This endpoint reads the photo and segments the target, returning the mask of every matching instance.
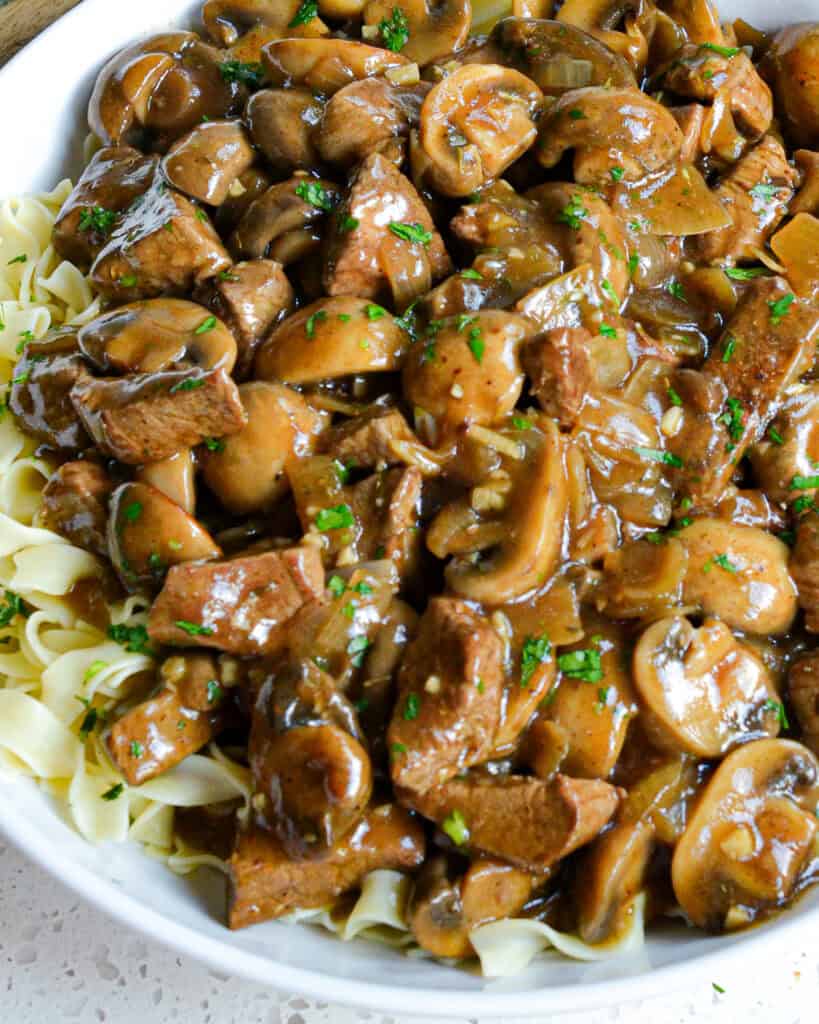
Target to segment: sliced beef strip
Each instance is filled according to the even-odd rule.
[[[108,511],[108,500],[115,484],[101,464],[90,461],[69,461],[59,467],[49,479],[43,492],[41,520],[43,526],[60,534],[72,543],[102,557],[108,557],[106,530]]]
[[[333,428],[325,435],[323,447],[325,452],[346,466],[357,468],[380,468],[401,461],[391,448],[391,442],[395,441],[412,443],[418,441],[401,412],[394,407],[377,408],[363,415],[355,417]]]
[[[561,328],[547,331],[527,344],[521,352],[522,365],[530,381],[531,389],[544,411],[558,420],[563,427],[573,426],[587,394],[591,391],[595,378],[590,346],[592,339],[590,333],[584,328]]]
[[[451,263],[442,239],[422,199],[410,181],[381,153],[372,153],[359,167],[352,179],[348,197],[333,220],[324,275],[325,292],[329,295],[355,295],[367,299],[391,295],[402,308],[451,271]],[[390,224],[418,225],[432,236],[427,245],[401,239],[390,228]],[[396,277],[409,277],[417,272],[420,276],[409,284],[409,292],[404,292]],[[414,287],[421,280],[425,287]]]
[[[424,831],[419,821],[398,806],[387,804],[371,809],[360,823],[321,860],[295,861],[290,858],[275,835],[256,826],[238,834],[236,847],[230,860],[228,927],[235,929],[282,916],[298,909],[320,908],[334,903],[340,895],[359,886],[370,872],[378,869],[411,870],[423,863],[425,848]]]
[[[182,195],[159,181],[131,205],[91,267],[91,279],[96,288],[107,298],[120,302],[169,294],[187,294],[198,284],[228,268],[232,261],[204,211]]]
[[[115,764],[129,785],[137,786],[167,771],[186,757],[204,747],[219,731],[223,723],[223,714],[219,711],[207,712],[194,710],[185,706],[177,693],[169,689],[162,689],[155,696],[131,709],[114,723],[106,739],[108,750]]]
[[[18,423],[26,433],[52,448],[65,451],[78,451],[90,447],[91,442],[71,399],[72,387],[92,380],[88,367],[78,348],[76,329],[63,328],[51,332],[41,340],[28,342],[13,371],[9,405]]]
[[[58,214],[52,237],[54,246],[60,255],[84,269],[88,268],[107,242],[119,215],[149,188],[156,172],[158,158],[145,155],[128,146],[102,148],[94,155]]]
[[[672,114],[682,130],[684,140],[680,158],[683,163],[695,163],[702,155],[702,132],[707,108],[698,103],[692,103],[684,106],[669,108]]]
[[[454,779],[424,792],[401,792],[402,801],[440,825],[457,813],[463,819],[468,835],[465,841],[469,847],[495,855],[517,866],[533,871],[547,868],[597,836],[613,816],[619,804],[622,791],[601,780],[574,779],[557,773],[549,780],[517,776]]]
[[[788,695],[802,733],[802,741],[815,753],[819,754],[819,651],[813,651],[799,658],[791,667],[789,675]]]
[[[446,781],[465,769],[488,758],[499,726],[504,678],[502,641],[486,619],[474,611],[464,602],[453,598],[438,597],[431,600],[420,621],[417,634],[406,650],[398,677],[398,695],[387,737],[388,746],[392,754],[391,771],[394,785],[421,792]]]
[[[120,378],[96,378],[78,383],[71,391],[72,401],[86,429],[101,450],[122,462],[133,465],[160,461],[183,449],[193,447],[209,437],[219,437],[238,432],[247,421],[236,385],[225,369],[208,371],[173,371]]]
[[[313,546],[280,549],[221,562],[193,563],[171,567],[162,590],[151,608],[147,632],[155,642],[178,646],[197,646],[215,648],[239,655],[273,654],[284,648],[287,637],[287,623],[303,604],[321,597],[324,587],[324,574],[319,553]]]
[[[786,214],[798,180],[798,174],[788,162],[786,153],[781,144],[774,136],[768,135],[736,164],[716,187],[715,194],[732,218],[733,225],[699,236],[694,245],[700,258],[709,262],[732,263],[758,260],[758,253]]]
[[[819,309],[795,298],[784,278],[773,277],[754,281],[739,303],[721,339],[714,347],[698,375],[709,393],[725,392],[725,405],[719,410],[702,411],[690,410],[683,394],[684,427],[667,445],[683,462],[683,467],[674,471],[675,484],[693,499],[696,507],[712,505],[719,500],[735,469],[748,447],[758,440],[777,411],[785,393],[812,365],[819,332]],[[684,424],[696,413],[704,429],[690,432]]]
[[[421,536],[419,524],[423,479],[418,467],[397,468],[374,474],[351,487],[351,508],[360,530],[356,546],[359,561],[384,558],[394,561],[400,575],[405,578],[411,575],[416,568],[420,552]]]
[[[796,535],[796,541],[789,564],[789,571],[797,587],[799,603],[805,613],[805,626],[810,632],[819,633],[819,516],[810,512],[800,522]]]
[[[195,299],[210,309],[228,326],[237,342],[238,354],[234,375],[241,381],[249,376],[256,348],[277,323],[293,311],[295,303],[294,292],[281,264],[273,260],[259,259],[236,264],[212,278],[196,292]]]

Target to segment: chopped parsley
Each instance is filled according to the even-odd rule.
[[[318,4],[317,0],[302,0],[296,14],[288,25],[289,28],[294,28],[308,23],[316,17],[318,12]]]
[[[95,676],[108,667],[108,663],[103,660],[96,660],[90,664],[85,672],[83,678],[84,682],[88,682]]]
[[[768,270],[764,267],[752,268],[733,268],[729,267],[724,269],[725,274],[731,279],[741,281],[748,281],[766,275]]]
[[[24,607],[22,598],[17,594],[10,590],[5,590],[3,603],[0,607],[0,628],[8,626],[16,616],[21,615],[27,618],[27,613]]]
[[[86,712],[82,719],[79,729],[79,736],[83,741],[94,731],[100,719],[97,709],[91,706],[89,702],[81,697],[76,698],[81,701],[86,707]]]
[[[113,785],[101,795],[101,799],[108,801],[112,801],[118,798],[124,792],[124,786],[121,782]]]
[[[819,475],[807,476],[795,475],[791,481],[790,486],[790,490],[804,490],[813,489],[819,487]]]
[[[213,628],[190,622],[186,620],[175,620],[174,625],[191,637],[198,636],[211,636],[214,632]]]
[[[608,686],[599,688],[597,692],[598,700],[594,709],[597,714],[602,713],[608,705],[608,699],[611,688]]]
[[[683,404],[682,398],[674,388],[669,386],[667,389],[667,395],[671,405],[677,407],[681,407]]]
[[[511,421],[514,429],[519,430],[528,430],[532,428],[533,424],[529,418],[521,416],[513,416]]]
[[[222,439],[210,437],[204,439],[205,448],[209,451],[218,453],[224,451],[225,447],[225,441]]]
[[[368,320],[372,321],[377,320],[388,314],[387,311],[380,305],[373,303],[369,303],[365,308],[365,313]]]
[[[739,48],[733,47],[726,47],[708,42],[704,43],[700,44],[700,48],[713,52],[729,60],[741,52]]]
[[[777,186],[769,184],[764,184],[760,183],[750,189],[749,194],[755,199],[767,204],[776,197],[778,190]]]
[[[633,254],[629,259],[627,263],[628,271],[630,277],[633,277],[636,272],[639,268],[640,262],[638,254]]]
[[[137,276],[132,273],[121,276],[118,280],[118,283],[127,288],[135,287],[137,283]]]
[[[195,328],[194,333],[196,335],[202,335],[214,329],[217,324],[217,319],[214,315],[210,315]]]
[[[371,596],[374,592],[373,587],[364,581],[360,581],[351,588],[353,591],[363,596]]]
[[[218,276],[221,281],[230,282],[235,282],[240,280],[239,276],[233,273],[229,270],[223,270],[219,272]]]
[[[643,458],[656,462],[660,462],[676,468],[682,468],[683,464],[682,459],[672,453],[660,450],[641,447],[634,447],[634,452]]]
[[[404,720],[410,721],[416,719],[418,716],[420,708],[420,700],[417,694],[411,692],[406,699],[403,715]]]
[[[294,193],[311,206],[328,212],[332,210],[335,204],[324,188],[319,182],[311,180],[303,180],[297,186]]]
[[[669,283],[667,286],[667,292],[675,298],[681,301],[687,301],[684,289],[680,282],[675,281]]]
[[[129,749],[131,756],[135,758],[139,758],[144,754],[144,749],[141,743],[135,740],[131,742]]]
[[[600,324],[599,334],[604,337],[611,339],[617,339],[617,329],[605,322]]]
[[[467,344],[476,362],[481,365],[485,349],[485,343],[482,336],[480,327],[473,327],[469,333]]]
[[[219,68],[222,79],[226,82],[236,82],[256,89],[262,85],[264,77],[264,69],[262,64],[257,62],[245,62],[232,60],[219,63]]]
[[[403,10],[399,7],[394,7],[390,17],[384,19],[379,23],[378,28],[385,47],[393,52],[400,52],[409,40],[410,35],[407,18]]]
[[[548,661],[551,656],[551,644],[546,633],[539,636],[526,636],[521,653],[521,678],[520,683],[521,687],[526,688],[538,666]]]
[[[339,575],[334,575],[328,580],[327,588],[334,597],[337,598],[344,594],[346,589],[346,585],[343,579]]]
[[[139,502],[133,502],[124,508],[124,517],[128,522],[133,523],[137,521],[141,515],[143,510],[143,505]]]
[[[795,514],[800,515],[805,512],[811,510],[816,510],[816,506],[813,500],[809,497],[803,495],[795,500],[792,507]]]
[[[393,221],[389,223],[388,227],[392,234],[401,239],[408,242],[422,245],[428,247],[432,239],[432,233],[423,228],[422,224],[416,223],[410,224]]]
[[[149,638],[145,625],[128,626],[124,624],[108,626],[108,636],[114,641],[124,646],[127,652],[148,655],[153,655],[153,651],[148,646]]]
[[[623,179],[625,172],[624,168],[619,166],[610,169],[611,177],[614,182],[619,182]]]
[[[596,683],[603,679],[604,675],[602,668],[600,652],[594,648],[588,648],[568,652],[559,655],[557,660],[559,669],[568,677],[591,683]]]
[[[575,121],[587,119],[583,111],[577,108],[574,108],[568,111],[568,115],[571,119]]]
[[[619,307],[620,301],[614,288],[608,279],[603,279],[601,286],[603,291],[615,306]]]
[[[722,357],[722,361],[725,365],[730,362],[733,356],[736,347],[737,341],[734,335],[730,334],[726,339],[726,341]]]
[[[744,434],[745,430],[744,422],[745,412],[743,405],[738,399],[729,397],[726,403],[728,407],[727,411],[720,417],[721,422],[727,427],[729,435],[734,442],[739,441]]]
[[[213,679],[207,681],[206,686],[206,690],[207,700],[209,704],[213,704],[221,700],[223,696],[223,690],[217,680]]]
[[[581,194],[577,194],[571,197],[570,201],[558,214],[556,220],[560,223],[568,225],[571,229],[576,231],[580,229],[583,218],[588,216],[588,212],[583,205]]]
[[[176,383],[169,388],[169,393],[172,394],[179,392],[185,392],[195,390],[204,386],[204,380],[200,378],[187,378]]]
[[[305,329],[306,336],[310,339],[314,338],[316,329],[316,324],[327,320],[327,312],[323,310],[318,310],[309,316],[306,322]]]
[[[396,742],[391,744],[391,753],[395,756],[406,754],[407,750],[406,746],[401,743]]]
[[[360,714],[367,710],[369,706],[369,700],[365,697],[358,700],[354,703],[354,707],[356,712]]]
[[[719,994],[724,994],[726,990],[721,986],[717,983],[712,983],[712,989]]]
[[[358,227],[360,222],[357,218],[353,217],[349,215],[339,216],[338,221],[338,230],[339,234],[345,234],[353,230]]]
[[[787,715],[785,707],[783,703],[772,699],[768,699],[763,706],[763,710],[775,713],[779,724],[782,729],[789,729],[790,725]]]
[[[729,558],[725,553],[714,556],[705,563],[703,567],[703,572],[707,573],[711,571],[712,566],[715,565],[727,572],[734,574],[738,571],[738,567]]]
[[[789,312],[791,307],[795,300],[795,296],[790,293],[775,301],[769,301],[770,315],[771,323],[776,327]]]
[[[469,831],[463,814],[458,809],[453,809],[445,818],[441,825],[441,829],[452,841],[457,846],[462,846],[469,840]]]
[[[91,208],[86,208],[81,211],[78,225],[80,231],[94,231],[100,234],[107,235],[111,232],[117,216],[116,211],[110,210],[100,206],[95,206]]]
[[[30,371],[27,370],[11,378],[11,385],[25,384],[29,379],[30,375]]]
[[[348,464],[346,465],[336,458],[332,464],[340,484],[345,485],[350,480],[352,464]]]
[[[26,263],[28,258],[26,254],[21,254],[7,261],[7,265],[11,265],[19,263],[22,264]]]
[[[784,444],[784,439],[777,429],[773,426],[770,426],[767,432],[768,436],[772,442],[780,446]]]
[[[473,268],[468,268],[460,272],[461,278],[472,280],[483,280],[483,275],[479,271]]]
[[[331,530],[352,527],[355,521],[354,517],[349,505],[345,504],[341,504],[336,506],[320,510],[315,517],[315,525],[319,531],[324,532]]]
[[[34,336],[32,330],[26,330],[19,333],[20,341],[15,348],[16,354],[21,354],[28,343],[34,340]]]
[[[351,657],[351,662],[354,667],[361,667],[363,663],[366,652],[371,645],[371,641],[364,635],[353,636],[347,647],[347,652]]]

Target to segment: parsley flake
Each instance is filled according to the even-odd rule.
[[[112,801],[118,798],[124,792],[124,786],[121,782],[113,785],[101,795],[101,799],[108,801]]]
[[[640,456],[654,462],[660,462],[675,468],[682,468],[683,464],[682,459],[672,453],[656,449],[652,449],[641,447],[636,447],[632,450]]]
[[[223,690],[217,680],[213,679],[207,681],[206,686],[206,690],[207,700],[209,704],[213,704],[221,700],[223,696]]]
[[[93,231],[106,236],[111,232],[117,215],[116,211],[110,210],[100,206],[96,206],[81,210],[78,226],[80,231]]]
[[[190,622],[186,620],[176,620],[174,623],[175,626],[190,636],[211,636],[214,632],[213,628]]]
[[[257,62],[245,62],[233,60],[219,63],[218,67],[223,81],[240,83],[252,88],[257,88],[262,85],[264,78],[264,69],[262,64]]]
[[[420,700],[417,694],[411,692],[406,699],[403,715],[404,720],[410,721],[416,719],[418,716],[420,708]]]
[[[335,204],[324,188],[319,182],[311,180],[303,180],[297,186],[294,193],[311,206],[328,212],[333,210]]]
[[[404,11],[399,7],[394,7],[390,17],[384,19],[379,23],[378,28],[385,47],[393,52],[400,52],[409,40],[410,36],[408,21]]]
[[[149,639],[145,625],[128,626],[124,624],[108,626],[108,636],[114,641],[124,646],[127,652],[148,655],[153,655],[153,651],[148,646]]]
[[[568,225],[571,229],[576,231],[580,229],[583,218],[588,216],[588,212],[583,205],[581,194],[577,194],[571,197],[570,201],[557,215],[557,222]]]
[[[452,841],[457,846],[462,846],[469,840],[469,830],[463,815],[458,809],[453,809],[444,819],[441,825],[441,829]]]
[[[481,365],[485,349],[485,343],[482,337],[481,330],[477,327],[473,327],[470,331],[467,342],[467,344],[476,362]]]
[[[731,279],[741,281],[748,281],[759,277],[766,276],[768,270],[764,267],[752,268],[733,268],[729,267],[724,269],[725,274]]]
[[[770,317],[771,323],[775,326],[779,325],[784,317],[789,313],[791,307],[795,300],[795,296],[790,293],[775,301],[769,301],[768,303],[770,310]]]
[[[708,42],[700,44],[700,48],[713,52],[729,60],[741,52],[739,48],[735,47],[728,47],[722,46]]]
[[[428,247],[432,239],[432,233],[423,228],[422,224],[416,223],[409,224],[393,221],[389,223],[388,227],[392,234],[401,239],[408,242],[422,245]]]
[[[320,510],[315,517],[315,524],[318,530],[322,532],[336,529],[347,528],[353,526],[355,521],[352,511],[349,505],[345,504],[341,504],[336,506]]]
[[[316,331],[316,324],[327,320],[327,312],[323,310],[318,310],[309,316],[305,325],[305,332],[308,339],[313,339]]]
[[[288,25],[289,28],[295,28],[308,23],[316,17],[318,12],[318,4],[317,0],[302,0],[302,1],[294,17]]]
[[[593,648],[588,648],[567,652],[558,656],[558,667],[567,677],[593,683],[599,682],[604,676],[601,663],[601,656],[599,651]]]
[[[789,729],[790,725],[784,704],[782,702],[771,699],[767,699],[763,706],[763,710],[774,713],[776,715],[779,726],[783,729]]]
[[[604,337],[611,339],[617,339],[617,329],[605,322],[600,324],[599,334]]]
[[[172,394],[179,392],[185,392],[195,390],[204,386],[204,380],[200,378],[187,378],[176,383],[169,388],[169,393]]]
[[[552,651],[551,644],[546,633],[539,636],[526,636],[521,653],[521,677],[520,684],[522,688],[526,688],[538,666],[549,660]]]
[[[210,315],[195,328],[194,333],[196,335],[202,335],[214,329],[217,324],[217,319],[214,315]]]

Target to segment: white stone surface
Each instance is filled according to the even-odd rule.
[[[68,890],[0,841],[0,1024],[276,1024],[425,1024],[419,1017],[394,1018],[322,1004],[220,974],[143,938],[81,902]],[[801,948],[774,947],[755,954],[730,973],[711,979],[726,990],[721,996],[708,984],[648,1002],[583,1014],[582,1024],[690,1024],[816,1024],[819,1001],[819,927],[808,945]],[[539,1024],[580,1024],[581,1017],[561,1015],[541,1019]],[[447,1017],[448,1024],[468,1024],[464,1020]],[[511,1019],[505,1024],[524,1024]]]

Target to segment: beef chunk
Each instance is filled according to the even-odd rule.
[[[616,811],[622,791],[600,780],[574,779],[558,773],[550,781],[518,776],[453,779],[422,794],[404,794],[405,802],[440,825],[458,815],[464,822],[469,846],[500,857],[517,866],[536,872],[547,868],[597,836]]]
[[[237,342],[238,356],[234,374],[239,379],[245,379],[249,374],[256,348],[278,322],[286,317],[294,309],[294,291],[281,265],[273,260],[260,259],[238,263],[207,282],[196,294],[197,300],[212,310],[230,329]]]
[[[699,256],[709,262],[731,263],[758,260],[758,253],[787,212],[798,178],[796,171],[791,167],[781,143],[772,136],[767,136],[736,164],[717,186],[715,193],[732,218],[733,224],[698,237],[696,245]]]
[[[391,287],[394,300],[402,309],[435,282],[450,272],[451,264],[443,242],[422,199],[408,179],[383,155],[375,152],[362,163],[353,178],[348,198],[333,223],[324,278],[325,289],[328,295],[354,295],[366,298],[374,298],[389,294]],[[432,236],[427,245],[404,240],[392,232],[390,224],[417,225]],[[421,273],[422,281],[402,279],[409,276],[404,268],[408,264],[414,267],[420,261],[426,261],[428,273]]]
[[[809,748],[819,755],[819,652],[814,651],[802,656],[790,668],[788,694],[802,733],[802,740]]]
[[[107,558],[106,528],[108,511],[108,500],[113,488],[113,482],[103,467],[97,463],[89,461],[72,461],[63,464],[49,479],[44,490],[41,517],[43,526],[60,534],[73,544]]]
[[[204,211],[160,181],[131,205],[91,267],[91,280],[104,297],[123,302],[145,297],[188,293],[197,284],[228,268],[231,260]]]
[[[134,707],[114,723],[106,740],[108,749],[115,764],[129,785],[139,785],[165,772],[207,744],[221,728],[223,718],[219,711],[196,711],[185,706],[176,692],[166,688],[161,690],[152,698]]]
[[[231,185],[253,164],[256,154],[240,121],[219,120],[202,122],[173,144],[162,162],[163,174],[174,188],[203,203],[218,206],[227,199]]]
[[[684,141],[680,156],[681,162],[686,163],[695,163],[702,154],[702,132],[707,108],[697,103],[669,109],[682,130]]]
[[[697,507],[712,505],[720,499],[738,463],[749,446],[758,440],[777,411],[785,391],[811,367],[819,334],[819,309],[794,298],[785,280],[777,277],[755,280],[741,300],[724,333],[703,366],[702,373],[682,370],[676,378],[683,388],[686,374],[699,379],[702,385],[702,407],[697,409],[675,383],[683,401],[683,428],[669,442],[669,447],[684,464],[675,473],[677,487],[686,490]],[[724,406],[715,399],[720,393],[724,394]]]
[[[408,647],[398,677],[398,696],[387,737],[392,756],[391,770],[394,783],[403,788],[424,791],[451,778],[468,767],[487,759],[491,751],[500,720],[503,679],[503,645],[499,636],[485,619],[459,599],[441,597],[431,600],[420,622],[417,635]]]
[[[246,681],[241,662],[229,657],[219,656],[207,651],[184,651],[172,655],[164,660],[159,669],[159,674],[165,688],[176,692],[182,704],[190,710],[212,712],[220,707],[228,689]]]
[[[120,461],[131,464],[160,461],[185,448],[189,448],[212,436],[218,437],[236,432],[244,426],[246,417],[236,386],[226,370],[217,369],[205,372],[176,371],[119,378],[92,379],[78,384],[72,390],[72,399],[83,423],[99,448]]]
[[[186,564],[172,567],[167,575],[164,586],[151,609],[148,630],[153,641],[172,645],[212,647],[240,655],[274,654],[286,644],[286,624],[304,603],[323,595],[324,575],[318,550],[311,547],[295,547],[219,562]]]
[[[562,427],[571,427],[575,421],[586,396],[591,390],[595,377],[590,348],[591,336],[585,328],[561,328],[547,331],[527,344],[521,353],[523,369],[530,378],[531,390],[546,413],[558,419]]]
[[[359,886],[370,872],[379,869],[410,870],[422,864],[425,850],[424,834],[420,823],[401,808],[393,805],[383,805],[371,810],[350,835],[337,844],[324,859],[298,862],[291,860],[274,834],[255,827],[239,834],[236,847],[230,861],[230,876],[228,922],[231,930],[285,915],[297,909],[318,908],[332,904],[342,894]]]
[[[419,470],[415,466],[373,474],[351,488],[351,508],[360,531],[356,545],[359,560],[385,558],[394,561],[401,577],[410,577],[416,568],[420,554],[421,534],[419,528],[419,521],[423,479]]]
[[[353,418],[329,431],[325,436],[324,449],[329,455],[343,464],[358,468],[375,468],[401,461],[392,450],[391,442],[396,441],[413,443],[417,440],[402,414],[395,408],[376,408],[364,415]]]
[[[796,541],[790,561],[789,570],[797,588],[799,603],[805,613],[805,626],[810,632],[819,633],[819,517],[811,512],[800,521],[796,536]]]
[[[91,381],[87,365],[78,348],[76,331],[70,327],[51,332],[42,340],[28,342],[14,370],[9,402],[12,411],[23,430],[38,440],[56,449],[75,451],[89,447],[91,443],[69,395],[75,384]]]
[[[128,146],[102,148],[92,158],[59,213],[52,235],[54,247],[61,256],[85,269],[89,267],[107,241],[121,213],[149,188],[156,172],[157,158],[147,156]]]

